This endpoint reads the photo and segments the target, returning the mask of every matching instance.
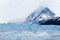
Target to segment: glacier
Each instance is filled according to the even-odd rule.
[[[16,24],[10,23],[8,24],[0,24],[0,40],[60,40],[60,26],[58,25],[45,25],[31,24]]]

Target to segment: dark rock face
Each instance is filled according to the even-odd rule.
[[[41,24],[44,25],[60,25],[60,17],[55,17],[53,18],[48,20],[42,23]],[[39,24],[40,24],[40,20],[38,23]]]

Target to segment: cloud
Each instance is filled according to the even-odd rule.
[[[36,9],[40,6],[43,5],[41,6],[46,6],[50,8],[55,14],[56,12],[56,15],[60,16],[59,14],[60,12],[59,10],[60,6],[59,4],[60,2],[59,0],[55,1],[57,0],[45,0],[47,1],[43,0],[0,0],[0,23],[8,22],[14,20],[15,22],[17,18],[18,19],[21,21],[22,20],[23,20],[29,15]],[[19,20],[17,20],[17,21],[18,21]]]

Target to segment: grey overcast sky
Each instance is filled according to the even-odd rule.
[[[60,1],[58,0],[0,0],[0,23],[8,22],[13,21],[11,22],[15,21],[14,22],[22,21],[30,14],[36,9],[40,6],[46,6],[55,13],[56,13],[56,16],[60,16]]]

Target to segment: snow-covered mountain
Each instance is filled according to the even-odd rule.
[[[34,23],[38,23],[39,21],[40,24],[44,22],[49,19],[53,18],[55,15],[48,7],[41,7],[37,8],[33,13],[30,13],[32,14],[28,16],[24,22],[30,24]]]
[[[41,24],[46,25],[60,25],[60,17],[53,17],[53,18],[48,20]],[[40,24],[40,22],[37,23]]]

